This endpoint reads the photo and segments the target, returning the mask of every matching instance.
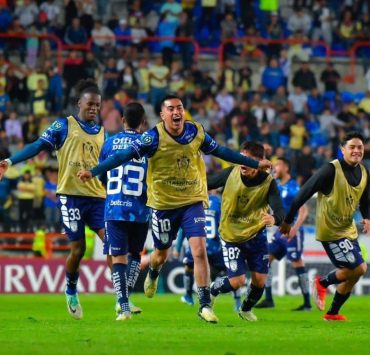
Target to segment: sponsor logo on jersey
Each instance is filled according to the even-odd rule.
[[[206,219],[203,217],[194,217],[194,223],[200,223],[204,222],[205,224]]]
[[[112,206],[130,207],[132,207],[132,202],[130,201],[112,200],[114,201],[110,201],[109,205]]]

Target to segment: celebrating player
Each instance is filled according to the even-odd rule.
[[[292,265],[296,272],[304,300],[304,304],[294,309],[295,311],[307,311],[311,310],[309,290],[309,282],[308,277],[302,257],[304,242],[304,232],[301,226],[307,216],[308,212],[306,205],[303,205],[296,216],[294,225],[290,231],[288,238],[284,237],[278,230],[274,235],[269,245],[269,260],[270,266],[266,282],[265,295],[266,299],[256,305],[256,308],[273,308],[274,304],[271,287],[272,281],[272,273],[271,264],[275,259],[280,260],[285,256],[291,261]],[[278,158],[274,166],[274,173],[286,213],[288,212],[292,202],[299,190],[299,186],[296,180],[292,179],[290,173],[290,162],[284,158]]]
[[[236,290],[246,284],[246,261],[251,273],[251,283],[247,292],[247,296],[239,310],[239,315],[242,319],[256,322],[257,318],[252,311],[252,307],[257,303],[263,294],[266,277],[268,270],[268,250],[266,228],[273,225],[279,225],[284,219],[284,210],[277,185],[271,175],[249,167],[244,166],[229,168],[214,176],[210,176],[208,180],[208,189],[224,186],[222,201],[220,231],[220,235],[223,241],[223,253],[228,275],[211,284],[211,294],[214,298],[221,293],[226,293]],[[241,154],[254,159],[264,159],[264,149],[261,144],[253,142],[245,142],[241,148]],[[272,209],[273,215],[268,213],[269,205]]]
[[[221,212],[221,199],[213,189],[209,193],[209,206],[205,211],[207,235],[206,245],[207,255],[210,267],[212,280],[216,278],[221,273],[225,273],[226,270],[223,258],[221,240],[218,232]],[[181,297],[181,301],[190,305],[194,305],[193,295],[194,273],[194,262],[190,248],[187,248],[185,254],[183,262],[185,267],[184,280],[184,284],[186,293]],[[236,311],[240,308],[240,294],[239,289],[233,292]],[[181,229],[177,238],[177,252],[180,253],[184,238],[182,231]]]
[[[82,168],[87,169],[91,168],[97,164],[100,151],[104,142],[104,129],[96,121],[101,105],[101,95],[96,82],[89,80],[82,80],[77,84],[76,89],[79,98],[78,103],[79,113],[65,118],[59,118],[44,132],[40,138],[11,157],[0,162],[0,177],[1,179],[10,165],[19,163],[35,156],[43,150],[56,150],[59,165],[58,186],[57,191],[63,224],[70,242],[71,249],[66,261],[66,280],[67,284],[66,293],[68,311],[74,319],[82,319],[83,315],[77,292],[77,284],[79,276],[79,265],[86,249],[85,236],[85,223],[103,239],[104,237],[104,210],[105,190],[99,179],[95,178],[84,185],[80,184],[76,176],[77,172]]]
[[[107,173],[107,197],[105,207],[105,219],[106,225],[105,234],[104,253],[112,256],[112,279],[117,298],[117,320],[127,320],[131,318],[131,313],[140,313],[141,309],[129,302],[129,293],[133,290],[140,272],[141,253],[143,249],[148,231],[148,223],[150,215],[150,209],[146,206],[147,198],[146,189],[147,158],[143,157],[139,159],[133,159],[127,163],[123,164]],[[145,119],[145,111],[141,104],[133,102],[125,106],[124,117],[124,131],[108,139],[103,146],[99,159],[102,162],[117,151],[124,149],[140,136]]]
[[[363,233],[370,233],[370,226],[369,175],[367,170],[361,163],[364,153],[364,144],[365,140],[361,133],[350,132],[342,139],[341,148],[344,158],[332,162],[325,165],[304,184],[293,202],[290,210],[280,228],[281,234],[288,234],[291,230],[290,226],[298,210],[314,193],[318,192],[316,218],[316,237],[322,244],[331,261],[337,268],[324,277],[315,277],[313,293],[319,310],[324,310],[326,292],[329,285],[336,284],[337,288],[333,301],[328,311],[324,316],[324,320],[335,320],[342,321],[347,319],[344,315],[339,314],[340,309],[350,296],[352,289],[359,279],[367,271],[367,266],[363,259],[358,241],[358,234],[353,217],[358,205],[363,218]]]
[[[80,171],[78,175],[82,181],[86,181],[97,175],[112,169],[134,158],[140,159],[144,156],[148,155],[148,206],[153,209],[152,218],[152,229],[155,249],[151,255],[149,271],[144,284],[145,294],[149,297],[153,297],[156,291],[160,269],[169,256],[172,242],[175,239],[180,226],[188,239],[194,260],[194,273],[200,301],[199,317],[208,322],[216,323],[218,320],[211,307],[209,284],[209,268],[206,254],[204,205],[208,205],[205,164],[200,153],[211,154],[234,163],[263,168],[270,167],[271,163],[267,160],[256,161],[224,147],[219,146],[205,131],[199,123],[185,122],[185,114],[183,105],[180,99],[174,95],[168,95],[162,100],[160,114],[162,121],[135,141],[126,149],[117,152],[98,166],[90,170]]]

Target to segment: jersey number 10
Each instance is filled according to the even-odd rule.
[[[121,166],[111,171],[108,171],[107,175],[108,179],[107,186],[107,194],[111,195],[123,192],[122,193],[126,195],[137,196],[141,196],[143,191],[143,183],[145,172],[144,168],[139,166],[129,165]],[[129,172],[135,172],[137,176],[129,176]],[[112,176],[112,171],[117,171],[114,175],[118,176]],[[123,179],[124,176],[128,178]]]

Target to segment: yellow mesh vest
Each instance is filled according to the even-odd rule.
[[[163,123],[158,123],[157,127],[159,135],[159,143],[158,148],[154,155],[148,159],[148,171],[147,175],[148,189],[148,200],[147,205],[152,208],[161,210],[168,209],[173,209],[199,202],[203,202],[205,207],[208,207],[208,200],[206,180],[206,167],[200,152],[200,148],[204,141],[205,135],[203,128],[199,123],[193,123],[199,129],[196,137],[188,144],[182,144],[178,143],[165,131]]]
[[[362,178],[358,186],[353,187],[348,183],[346,179],[339,161],[335,159],[332,163],[335,168],[335,177],[332,191],[327,196],[319,192],[317,199],[316,218],[317,240],[322,241],[331,241],[343,238],[356,239],[358,235],[353,217],[367,183],[367,176],[366,169],[361,165]]]
[[[82,169],[90,169],[98,164],[98,158],[102,147],[104,143],[104,131],[102,127],[98,134],[89,134],[84,131],[73,116],[68,116],[68,135],[62,147],[57,152],[57,156],[59,164],[58,186],[57,193],[60,194],[90,197],[105,198],[106,194],[103,186],[97,176],[86,183],[82,183],[77,177],[77,172]]]
[[[261,212],[267,212],[269,208],[268,203],[268,192],[273,179],[270,175],[259,185],[252,187],[245,186],[240,175],[240,167],[236,166],[232,171],[227,180],[222,197],[222,203],[220,229],[220,234],[223,241],[240,243],[248,240],[254,237],[256,233],[262,229],[265,225],[262,221],[261,216]]]

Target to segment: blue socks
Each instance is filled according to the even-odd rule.
[[[192,296],[193,290],[194,279],[194,275],[193,271],[185,271],[183,279],[184,283],[184,287],[186,292],[186,295],[191,296]]]
[[[245,300],[243,301],[242,308],[241,306],[242,311],[246,312],[250,311],[255,304],[259,301],[262,296],[264,291],[264,287],[260,288],[257,287],[252,284],[250,284],[250,285],[247,292],[247,296]]]
[[[211,302],[210,293],[210,288],[206,286],[204,287],[198,287],[198,294],[199,298],[200,308],[201,309],[204,307],[210,307]]]
[[[112,280],[115,291],[116,292],[117,300],[121,307],[121,313],[130,311],[128,300],[128,290],[126,270],[128,265],[124,264],[117,263],[112,265]]]
[[[75,295],[77,292],[77,284],[79,276],[79,272],[72,273],[66,272],[66,285],[67,285],[66,289],[66,293],[69,295]]]

